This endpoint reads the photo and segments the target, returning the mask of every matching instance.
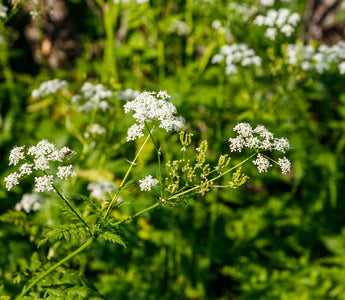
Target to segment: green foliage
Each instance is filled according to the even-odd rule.
[[[33,59],[32,48],[24,33],[30,17],[24,9],[12,8],[9,1],[4,1],[11,17],[0,21],[0,151],[2,159],[0,163],[0,299],[13,299],[26,287],[55,264],[91,238],[95,239],[92,245],[60,266],[33,287],[27,295],[28,299],[345,299],[345,206],[342,197],[344,193],[345,101],[344,78],[334,64],[324,75],[311,70],[307,71],[287,63],[286,52],[288,44],[299,43],[297,31],[293,36],[272,41],[264,38],[264,30],[252,24],[255,16],[268,10],[256,1],[148,1],[140,5],[133,1],[88,1],[64,1],[81,45],[81,52],[75,60],[65,57],[57,69],[49,63],[64,53],[59,44],[68,45],[69,40],[57,40],[50,54],[39,61]],[[55,193],[46,194],[40,210],[27,213],[14,210],[23,194],[32,192],[30,181],[25,179],[9,193],[2,179],[14,170],[8,163],[8,153],[12,146],[33,144],[44,138],[61,146],[67,145],[78,153],[72,161],[78,174],[72,181],[57,183],[65,201]],[[149,139],[137,161],[132,161],[144,140],[126,143],[126,133],[133,119],[123,113],[121,92],[127,88],[138,90],[167,90],[178,111],[186,120],[187,130],[180,135],[154,132],[155,143]],[[292,162],[292,172],[284,177],[275,170],[268,174],[259,174],[250,161],[212,183],[212,179],[237,164],[252,153],[230,153],[228,140],[233,134],[233,126],[239,122],[262,124],[274,132],[289,139],[292,147],[287,156]],[[224,64],[212,64],[211,60],[224,44],[247,43],[262,59],[262,66],[253,68],[239,66],[237,74],[226,75]],[[80,112],[77,104],[70,102],[86,81],[102,84],[114,93],[107,111]],[[68,80],[69,87],[51,96],[36,101],[30,93],[43,82],[54,78]],[[89,183],[111,182],[119,187],[131,163],[133,167],[124,186],[96,198],[88,188]],[[43,26],[50,20],[41,8],[42,17],[37,22],[37,52],[43,47],[43,38],[56,41]],[[157,186],[150,192],[139,191],[138,180],[149,174],[159,178],[164,190]],[[304,1],[276,1],[274,8],[287,7],[301,15],[305,14]],[[204,179],[197,193],[166,199],[200,184],[200,178]],[[177,21],[183,21],[190,29],[183,34],[173,29]],[[104,134],[89,133],[93,123],[107,129]],[[344,16],[340,11],[331,21],[336,22]],[[112,201],[108,220],[102,220]],[[243,7],[229,10],[229,5],[234,3]],[[159,209],[144,211],[155,203]]]

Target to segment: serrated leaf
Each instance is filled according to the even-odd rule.
[[[125,248],[127,248],[125,243],[122,238],[118,235],[109,231],[102,233],[101,236],[102,237],[106,240],[110,242],[119,244],[123,246]]]

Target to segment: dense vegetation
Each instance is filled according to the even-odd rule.
[[[303,18],[306,8],[302,1],[256,0],[237,1],[196,0],[106,1],[102,0],[38,1],[11,0],[0,3],[0,151],[1,155],[0,224],[0,299],[12,299],[21,294],[35,279],[86,242],[89,234],[82,223],[97,224],[91,231],[95,240],[77,255],[59,266],[25,292],[28,299],[345,299],[345,205],[344,201],[345,93],[345,41],[335,41],[333,46],[316,41],[304,41],[302,33]],[[169,178],[172,172],[166,164],[181,157],[193,159],[205,168],[192,178],[198,180],[208,176],[208,167],[215,171],[221,154],[231,156],[229,167],[235,166],[251,155],[250,149],[231,151],[228,140],[236,136],[235,127],[238,123],[264,126],[278,137],[287,137],[292,148],[284,154],[292,163],[291,171],[283,175],[275,165],[269,172],[259,172],[251,159],[241,166],[241,173],[226,173],[216,184],[206,180],[189,185],[200,187],[200,191],[185,197],[176,197],[175,181],[139,182],[151,173],[154,178]],[[4,179],[19,168],[9,161],[10,150],[16,146],[32,146],[45,139],[60,149],[66,146],[60,161],[75,153],[68,163],[74,165],[74,171],[58,169],[57,189],[40,193],[32,205],[23,199],[33,192],[33,177],[21,179],[19,184],[9,188]],[[177,110],[173,131],[158,130],[146,140],[136,131],[130,135],[127,131],[137,120],[123,108],[143,91],[166,91]],[[67,199],[83,220],[78,219],[66,206]],[[184,132],[177,134],[181,127],[177,115],[185,119]],[[283,156],[272,152],[266,155],[275,160]],[[152,133],[154,123],[145,124]],[[107,210],[111,201],[115,204],[113,210]],[[110,219],[98,220],[107,213]],[[144,211],[154,204],[156,209]]]

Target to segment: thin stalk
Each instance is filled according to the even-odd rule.
[[[142,214],[158,207],[159,205],[160,207],[160,202],[156,202],[156,203],[146,208],[131,216],[127,218],[116,222],[117,223],[111,224],[115,227],[118,226],[123,223],[127,222]]]
[[[33,281],[31,282],[29,286],[24,289],[20,295],[16,297],[16,299],[20,299],[24,296],[41,280],[52,272],[57,268],[64,263],[68,261],[81,252],[94,242],[97,238],[93,237],[86,242],[81,246],[73,252],[61,260],[51,267],[46,271],[39,276]],[[142,210],[135,214],[130,217],[120,221],[116,222],[113,226],[118,226],[123,223],[127,222],[142,214],[151,210],[154,209],[160,205],[160,201]]]
[[[158,167],[158,173],[160,188],[160,193],[162,199],[163,197],[163,187],[161,171],[161,147],[158,148],[158,146],[155,141],[149,127],[145,121],[146,130],[147,129],[150,135],[152,141],[155,147],[157,153]]]
[[[209,180],[209,182],[212,182],[222,177],[226,174],[239,167],[250,159],[258,153],[256,152],[238,164],[222,173],[215,177]],[[166,199],[167,201],[170,200],[175,199],[179,197],[197,189],[201,186],[199,185],[197,185],[187,190],[171,196]]]
[[[78,213],[69,202],[56,187],[53,183],[53,187],[57,193],[60,197],[65,203],[73,213],[86,227],[91,236],[92,236],[90,227],[88,225],[86,222]]]
[[[140,154],[150,137],[150,135],[153,130],[153,128],[152,128],[149,134],[146,138],[141,147],[137,153],[134,159],[131,163],[124,177],[121,182],[116,194],[115,195],[112,199],[110,204],[109,205],[105,214],[102,219],[101,223],[101,225],[104,221],[108,216],[112,207],[117,199],[117,197],[119,194],[120,190],[124,185],[134,165]]]
[[[19,296],[16,297],[16,299],[21,299],[41,280],[57,268],[64,263],[68,261],[81,252],[89,246],[95,240],[92,236],[90,239],[77,249],[61,260],[39,276],[29,284],[29,286],[24,289]]]

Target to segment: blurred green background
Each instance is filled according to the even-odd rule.
[[[148,1],[59,0],[55,1],[3,1],[9,10],[0,27],[0,154],[1,187],[0,192],[0,295],[14,297],[39,267],[58,260],[75,248],[62,241],[37,249],[37,244],[46,225],[64,223],[64,218],[56,207],[54,195],[45,195],[46,201],[41,210],[27,214],[15,211],[15,204],[33,188],[27,182],[8,192],[2,179],[13,170],[8,165],[8,151],[15,145],[32,145],[44,138],[60,146],[68,145],[78,153],[74,162],[79,169],[77,178],[63,187],[66,192],[88,194],[87,183],[98,180],[119,181],[126,169],[126,159],[132,159],[138,144],[122,142],[132,118],[122,113],[123,100],[119,98],[120,92],[128,88],[136,90],[166,90],[193,133],[195,142],[208,138],[211,159],[222,153],[229,153],[228,138],[233,135],[232,128],[239,122],[264,125],[278,136],[286,137],[293,147],[287,155],[292,162],[292,172],[285,176],[276,169],[260,175],[253,165],[242,168],[251,179],[241,189],[217,190],[204,197],[198,196],[178,206],[151,212],[121,227],[128,248],[99,241],[52,276],[53,286],[40,286],[53,299],[324,299],[345,299],[345,205],[344,201],[345,93],[345,78],[334,66],[322,74],[293,67],[286,62],[285,47],[298,41],[306,42],[302,22],[292,36],[271,41],[264,38],[264,31],[254,25],[255,15],[267,12],[268,8],[255,1],[152,0]],[[109,113],[96,112],[93,116],[72,109],[71,99],[86,81],[101,83],[114,92]],[[225,44],[246,43],[263,59],[261,67],[239,68],[237,74],[227,75],[223,64],[212,64],[211,60]],[[43,82],[55,78],[69,81],[69,88],[43,99],[32,99],[31,92]],[[132,200],[127,206],[114,210],[113,216],[121,219],[151,203],[150,194],[137,193],[129,196]],[[143,177],[156,168],[154,150],[149,145],[133,176]],[[275,1],[274,8],[286,7],[302,16],[309,10],[304,1]],[[107,129],[106,135],[86,138],[83,134],[91,119]],[[161,136],[160,140],[173,156],[178,153],[177,136]],[[241,154],[231,154],[233,164],[242,159]],[[321,40],[308,42],[316,45],[323,44]]]

